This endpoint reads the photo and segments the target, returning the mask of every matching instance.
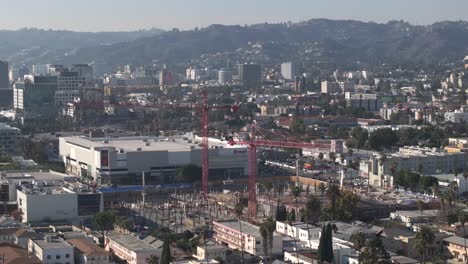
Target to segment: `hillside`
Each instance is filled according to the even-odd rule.
[[[468,53],[468,22],[441,22],[426,26],[416,26],[400,21],[394,21],[383,24],[343,20],[313,19],[302,23],[262,24],[247,26],[235,26],[213,25],[199,30],[181,31],[176,30],[149,36],[132,36],[134,40],[127,36],[127,41],[119,41],[118,37],[111,34],[95,36],[93,41],[101,42],[97,45],[92,45],[92,41],[85,41],[90,35],[79,36],[82,47],[65,50],[63,45],[44,54],[34,50],[28,52],[31,61],[44,61],[51,58],[56,62],[68,63],[97,61],[111,67],[123,64],[147,64],[153,61],[166,62],[172,65],[183,67],[187,65],[223,67],[228,59],[233,63],[249,61],[267,64],[273,64],[292,59],[308,64],[348,65],[365,64],[374,65],[384,63],[394,64],[407,63],[426,63],[458,61]]]

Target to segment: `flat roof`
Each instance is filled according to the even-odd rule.
[[[261,237],[259,230],[259,227],[251,224],[247,222],[243,221],[241,221],[242,229],[242,233],[248,234],[255,237]],[[224,221],[216,221],[214,222],[225,226],[235,230],[239,230],[239,221],[237,220],[228,220]]]
[[[32,239],[40,248],[45,249],[51,249],[66,248],[73,249],[73,247],[67,243],[62,239],[56,238],[50,238],[50,240],[47,240],[47,237],[42,238],[44,239]]]
[[[202,141],[201,138],[195,138],[187,140],[188,136],[162,137],[143,137],[139,136],[131,137],[109,138],[99,138],[79,137],[76,136],[72,137],[62,137],[68,144],[74,144],[79,147],[90,148],[104,148],[113,147],[117,150],[122,149],[127,152],[135,152],[139,147],[143,151],[171,151],[169,152],[187,151],[191,148],[196,149],[201,149],[200,145]],[[209,144],[211,148],[215,147],[222,148],[246,148],[246,146],[238,145],[230,146],[227,141],[222,141],[215,139],[209,139]]]
[[[76,179],[75,177],[65,174],[53,171],[12,171],[10,172],[2,172],[1,175],[3,180],[22,181],[35,179],[35,180],[52,182],[53,181],[66,181],[74,179]]]
[[[128,235],[120,234],[116,232],[109,232],[106,236],[106,238],[108,238],[118,244],[134,252],[143,251],[156,251],[159,250],[155,247],[143,241],[132,235]]]

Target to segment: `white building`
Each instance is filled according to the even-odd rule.
[[[223,69],[218,72],[218,83],[220,84],[224,84],[228,83],[232,81],[232,74],[229,70],[225,70]]]
[[[244,251],[250,254],[260,256],[264,256],[262,242],[263,244],[263,239],[259,231],[259,227],[251,224],[247,222],[241,221],[242,231],[241,233],[239,223],[238,221],[227,220],[229,221],[214,221],[213,223],[214,239],[221,244],[229,247],[229,248],[241,250],[243,244]],[[272,254],[278,254],[282,253],[282,239],[280,235],[274,232]]]
[[[77,188],[72,185],[68,187],[58,187],[49,188],[45,187],[27,188],[23,186],[22,190],[17,190],[17,200],[18,208],[23,214],[23,222],[59,221],[67,221],[71,223],[80,223],[81,218],[90,216],[103,211],[103,198],[102,193],[91,191],[85,186]]]
[[[163,137],[132,137],[110,138],[65,137],[59,139],[60,149],[60,156],[65,164],[67,172],[77,176],[86,177],[92,177],[98,181],[109,181],[113,183],[130,185],[141,184],[143,171],[145,172],[146,184],[156,184],[173,183],[177,169],[189,164],[194,164],[201,167],[201,139],[190,135],[167,138]],[[230,146],[228,142],[215,139],[209,139],[209,156],[210,180],[232,178],[230,179],[240,178],[247,174],[248,160],[247,147],[239,145]]]
[[[445,121],[448,122],[457,123],[464,122],[468,122],[468,106],[463,106],[458,110],[453,111],[455,112],[446,112],[444,115]]]
[[[310,224],[308,225],[304,223],[300,222],[294,222],[290,224],[285,222],[276,221],[276,232],[290,237],[300,241],[305,242],[306,247],[311,247],[312,240],[319,240],[321,232],[322,229]]]
[[[281,73],[284,79],[289,80],[293,80],[295,79],[297,75],[296,68],[296,64],[292,62],[286,62],[281,64]]]
[[[396,220],[401,222],[403,223],[408,227],[410,227],[417,223],[426,223],[434,221],[435,219],[439,217],[439,210],[425,210],[421,213],[418,209],[418,211],[397,211],[390,213],[390,219]]]
[[[380,107],[380,103],[377,94],[356,93],[346,92],[345,94],[345,98],[348,107],[357,108],[363,108],[368,111],[379,111]]]
[[[128,235],[120,234],[116,232],[109,232],[105,238],[105,249],[108,251],[112,251],[116,256],[130,264],[147,264],[146,259],[152,255],[160,256],[162,249],[157,248],[143,241],[132,235]]]
[[[208,240],[207,245],[205,245],[197,246],[197,253],[195,257],[199,260],[202,261],[210,260],[215,259],[221,259],[226,262],[226,256],[227,248],[223,246],[214,243]]]
[[[28,245],[28,251],[37,257],[41,260],[43,264],[74,264],[74,248],[62,239],[58,238],[54,238],[50,236],[46,236],[45,238],[37,239],[30,239]]]
[[[387,156],[383,163],[380,154],[376,153],[369,158],[371,159],[361,161],[359,173],[361,177],[369,178],[369,183],[374,186],[379,187],[391,187],[393,184],[390,178],[391,178],[392,172],[397,173],[401,171],[410,171],[419,172],[425,175],[447,174],[458,170],[462,170],[467,167],[467,163],[465,153],[448,153],[440,150],[434,149],[408,146],[400,148],[398,153],[387,154]]]
[[[339,83],[338,82],[334,82],[324,81],[321,84],[321,93],[326,94],[334,94],[341,93],[342,91]]]

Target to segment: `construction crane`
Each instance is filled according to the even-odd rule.
[[[214,104],[212,105],[208,104],[208,95],[206,91],[202,91],[203,98],[201,103],[196,104],[188,103],[164,104],[139,105],[129,104],[131,105],[124,104],[120,104],[120,106],[135,108],[152,109],[189,109],[196,110],[201,112],[201,120],[202,124],[201,128],[202,132],[202,141],[201,145],[202,149],[202,193],[205,198],[208,193],[209,164],[209,142],[208,138],[209,130],[209,111],[219,109],[229,109],[233,112],[238,112],[239,106],[237,103],[232,105],[218,105]]]
[[[256,138],[256,131],[260,131],[263,129],[253,124],[251,127],[250,135],[250,139],[245,141],[237,141],[231,140],[230,143],[232,145],[248,145],[248,209],[250,217],[254,217],[257,212],[256,181],[257,183],[257,147],[272,147],[283,148],[306,149],[329,148],[333,148],[332,144],[320,143],[310,143],[302,142],[289,138],[284,141],[280,141],[262,140]]]

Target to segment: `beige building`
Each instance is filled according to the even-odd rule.
[[[466,263],[468,260],[468,258],[466,254],[467,249],[465,246],[465,241],[466,240],[461,237],[455,236],[450,236],[452,237],[448,237],[443,240],[448,254],[452,257],[463,262],[460,263]]]
[[[243,245],[244,251],[250,254],[260,256],[264,256],[263,247],[263,239],[259,231],[259,227],[251,224],[247,222],[241,221],[241,225],[242,233],[240,230],[239,221],[233,220],[226,221],[217,221],[213,222],[214,239],[218,242],[233,249],[241,250]],[[274,232],[272,253],[277,254],[282,253],[282,237],[278,234]]]
[[[197,253],[195,257],[199,260],[202,261],[208,261],[214,259],[221,259],[226,262],[226,247],[216,244],[208,240],[207,245],[205,245],[197,246]]]
[[[125,261],[129,264],[146,264],[146,259],[152,255],[160,256],[162,249],[159,249],[143,241],[132,235],[125,235],[114,232],[109,232],[105,238],[105,249],[108,251],[112,251],[119,258]]]
[[[89,239],[85,238],[73,238],[66,241],[75,248],[75,264],[110,264],[109,257],[110,259],[110,254]]]
[[[342,91],[342,90],[339,83],[338,82],[334,82],[324,81],[321,84],[321,93],[326,94],[334,94],[341,93]]]

